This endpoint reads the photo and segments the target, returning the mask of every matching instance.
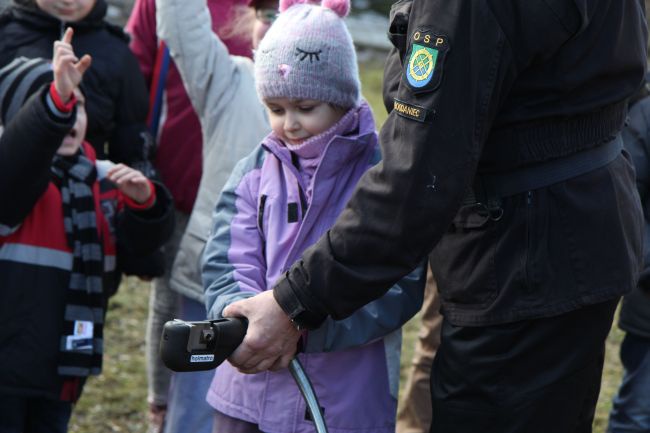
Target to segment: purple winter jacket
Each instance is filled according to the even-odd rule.
[[[215,210],[213,229],[203,257],[203,276],[209,318],[218,318],[228,304],[271,288],[275,282],[305,250],[330,228],[348,200],[362,174],[381,159],[372,112],[365,102],[344,116],[334,127],[319,136],[324,142],[314,171],[299,170],[302,161],[272,133],[250,155],[238,164],[221,194]],[[303,334],[304,353],[298,355],[314,386],[325,416],[329,431],[333,433],[394,433],[401,339],[400,327],[421,307],[425,273],[424,263],[389,290],[386,295],[363,308],[344,321],[327,320],[319,329]],[[288,370],[247,375],[239,373],[227,362],[217,369],[207,397],[208,402],[217,410],[227,415],[257,424],[262,431],[270,433],[306,433],[315,431],[314,424],[308,419],[306,406]]]

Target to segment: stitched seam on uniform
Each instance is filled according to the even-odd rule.
[[[513,58],[515,59],[515,66],[517,70],[517,75],[519,72],[519,70],[517,62],[517,58],[514,54],[513,46],[514,46],[507,34],[504,30],[499,21],[497,18],[497,16],[492,9],[489,4],[487,4],[487,8],[488,8],[492,16],[492,17],[497,24],[500,31],[503,36],[503,38],[507,43],[508,47],[513,54]]]
[[[493,58],[493,62],[490,68],[488,79],[488,85],[486,86],[489,90],[483,101],[480,102],[480,112],[478,113],[476,125],[474,131],[474,141],[480,143],[481,135],[484,131],[482,131],[487,125],[483,124],[487,117],[487,112],[491,100],[492,100],[498,68],[502,57],[504,41],[508,40],[507,38],[499,26],[500,30],[499,39],[497,45],[497,53]],[[479,159],[479,146],[475,146],[474,151],[477,154],[473,155],[473,159]]]

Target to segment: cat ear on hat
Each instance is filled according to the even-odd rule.
[[[279,5],[279,11],[282,12],[294,5],[301,4],[308,4],[313,3],[309,0],[280,0]]]
[[[320,3],[322,7],[327,8],[333,11],[342,18],[348,15],[350,8],[350,0],[324,0]],[[299,4],[318,4],[318,2],[313,0],[280,0],[279,12],[282,12],[294,5]]]
[[[350,10],[350,0],[323,0],[321,4],[322,7],[330,9],[336,13],[339,17],[343,18],[347,16]]]

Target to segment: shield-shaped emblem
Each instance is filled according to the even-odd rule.
[[[420,88],[428,85],[433,77],[438,55],[438,50],[427,47],[417,44],[413,44],[412,52],[409,61],[407,75],[408,80],[411,85],[416,88]]]
[[[446,54],[449,48],[446,37],[439,36],[422,30],[415,32],[411,40],[410,55],[405,65],[405,73],[409,86],[414,93],[422,93],[435,90],[441,82],[443,65]]]

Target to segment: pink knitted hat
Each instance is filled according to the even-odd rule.
[[[320,5],[313,4],[308,0],[280,0],[280,14],[261,42],[255,54],[255,74],[257,90],[261,99],[280,97],[292,99],[310,99],[322,101],[345,108],[358,105],[360,98],[360,85],[356,55],[352,39],[343,20],[350,10],[349,0],[323,0]]]

